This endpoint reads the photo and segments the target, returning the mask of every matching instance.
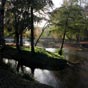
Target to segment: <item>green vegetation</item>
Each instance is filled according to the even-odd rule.
[[[56,58],[60,59],[58,58],[63,58],[63,56],[61,56],[58,54],[58,50],[55,50],[57,51],[53,53],[53,52],[46,51],[44,48],[40,47],[35,47],[35,53],[46,55],[48,57]],[[31,48],[28,48],[22,47],[22,50],[31,51]]]
[[[88,1],[86,0],[64,0],[62,6],[51,11],[51,10],[49,9],[53,7],[53,3],[52,0],[8,0],[0,0],[0,66],[4,58],[11,59],[12,59],[18,62],[16,66],[16,69],[18,72],[20,67],[22,71],[22,69],[23,65],[31,68],[31,72],[34,73],[34,70],[37,68],[51,70],[62,70],[65,68],[69,67],[68,62],[70,65],[70,62],[64,59],[63,52],[63,46],[66,39],[66,43],[72,43],[74,39],[76,45],[80,45],[80,41],[87,40],[88,42]],[[48,43],[47,39],[46,41],[45,39],[41,45],[40,43],[40,46],[44,44],[45,47],[49,47],[46,45],[53,45],[57,43],[58,43],[58,49],[54,53],[47,51],[43,48],[38,45],[39,40],[43,34],[44,39],[45,38],[57,39],[59,41],[53,41]],[[13,38],[15,42],[11,43],[15,46],[10,46],[6,45],[5,40],[5,38]],[[42,22],[42,20],[46,21],[46,23],[43,28],[37,26],[37,27],[33,24],[37,24],[41,22]],[[28,38],[31,46],[25,47],[23,45],[25,39],[23,38]],[[28,74],[24,74],[23,77],[29,80],[30,80],[30,78]],[[8,64],[7,69],[2,63],[2,67],[8,70],[9,65]],[[46,31],[45,33],[45,29],[47,29]],[[47,17],[46,15],[47,13]]]
[[[74,40],[78,42],[81,40],[83,40],[88,39],[88,37],[85,32],[87,32],[88,34],[88,28],[87,24],[88,18],[88,14],[87,12],[88,6],[86,1],[82,2],[77,0],[73,0],[69,1],[69,0],[67,2],[66,0],[60,8],[56,8],[55,10],[50,13],[50,21],[51,25],[50,28],[50,32],[52,35],[52,36],[57,34],[57,38],[62,39],[60,38],[64,39],[63,38],[64,33],[66,30],[65,39],[71,40]]]

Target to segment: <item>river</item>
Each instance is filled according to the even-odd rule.
[[[72,62],[79,63],[81,64],[77,64],[77,67],[80,67],[78,68],[77,69],[75,65],[74,69],[68,68],[62,71],[52,71],[37,69],[36,68],[35,73],[34,75],[35,79],[41,83],[49,85],[54,87],[55,88],[88,88],[88,51],[86,50],[72,50],[65,48],[64,49],[64,55],[65,59],[66,59]],[[55,51],[55,47],[54,49],[50,48],[45,49],[47,50],[51,51],[50,50],[54,52]]]
[[[73,69],[69,68],[65,69],[62,71],[51,71],[47,70],[35,69],[34,75],[34,79],[41,83],[49,85],[55,88],[88,88],[88,50],[80,50],[82,49],[78,50],[72,50],[65,48],[64,49],[64,58],[72,62],[81,63],[76,65],[78,66],[73,67],[75,68]],[[55,48],[47,48],[46,50],[54,52],[55,50]],[[30,69],[28,68],[26,68],[29,73],[30,71]],[[8,62],[7,60],[6,63]],[[14,64],[15,66],[15,63]]]

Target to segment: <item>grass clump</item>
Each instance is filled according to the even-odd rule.
[[[48,57],[57,58],[63,58],[63,56],[60,56],[57,51],[59,50],[56,50],[56,52],[52,52],[48,51],[44,48],[40,47],[35,47],[35,53],[42,54]],[[31,52],[31,48],[29,48],[23,47],[22,49],[26,51],[27,51]]]

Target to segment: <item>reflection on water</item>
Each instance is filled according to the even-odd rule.
[[[47,51],[54,52],[56,51],[56,48],[46,48]]]
[[[78,68],[79,67],[78,69],[75,65],[74,69],[70,68],[68,68],[62,71],[57,71],[55,72],[56,71],[52,71],[37,69],[35,70],[34,75],[35,80],[39,81],[41,83],[49,85],[54,87],[55,88],[88,88],[88,59],[87,55],[88,57],[88,52],[80,51],[71,51],[67,49],[64,49],[65,53],[64,51],[64,57],[68,60],[72,62],[80,62],[80,64],[78,64]],[[29,73],[30,75],[30,70],[31,69],[27,68],[26,69]],[[8,63],[8,60],[4,61],[7,63]],[[53,49],[51,50],[55,51],[55,49]],[[50,49],[46,49],[49,50],[50,50]],[[12,62],[13,64],[13,61]],[[15,62],[14,63],[15,65]]]
[[[35,72],[35,79],[42,83],[53,86],[55,88],[88,88],[88,59],[87,59],[88,57],[85,56],[88,55],[88,52],[80,51],[72,51],[68,49],[64,49],[65,53],[64,51],[64,55],[65,59],[66,59],[72,62],[78,63],[80,62],[80,64],[78,64],[78,65],[73,68],[75,69],[69,68],[68,68],[62,71],[58,71],[54,72],[45,70],[36,69]],[[46,49],[49,50],[51,49]]]
[[[35,80],[39,81],[41,83],[49,85],[54,87],[55,88],[59,88],[58,81],[58,80],[55,76],[53,72],[46,70],[36,69],[35,72],[34,76]]]

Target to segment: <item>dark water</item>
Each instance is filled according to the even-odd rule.
[[[74,51],[70,50],[66,51],[66,49],[64,54],[65,58],[72,62],[79,63],[81,63],[74,67],[76,68],[73,69],[67,69],[63,71],[63,76],[64,76],[62,80],[62,81],[64,84],[64,88],[88,88],[88,50],[77,50],[75,51],[73,50]]]
[[[65,59],[66,59],[72,62],[76,63],[80,63],[81,64],[76,64],[78,65],[74,66],[74,69],[70,68],[65,69],[62,71],[52,71],[37,69],[35,69],[34,76],[35,80],[39,81],[41,83],[49,85],[55,88],[88,88],[88,51],[86,50],[87,51],[80,50],[76,51],[67,49],[64,49],[64,55]],[[30,75],[30,69],[28,68],[26,68],[27,71]],[[11,64],[12,62],[15,66],[15,63],[12,59]],[[56,50],[54,49],[50,49],[54,52]],[[8,60],[6,61],[5,59],[6,64],[8,61]],[[51,50],[49,49],[51,48],[47,49],[47,50]]]
[[[51,71],[38,69],[35,70],[35,74],[34,76],[36,80],[40,82],[54,87],[55,88],[88,88],[88,51],[83,51],[81,50],[75,51],[67,49],[64,49],[64,55],[65,59],[66,59],[72,62],[76,63],[80,63],[81,64],[76,64],[78,65],[74,66],[74,69],[70,68],[68,68],[62,71],[55,71],[57,72],[53,71],[55,72]],[[50,50],[49,48],[48,50]]]

